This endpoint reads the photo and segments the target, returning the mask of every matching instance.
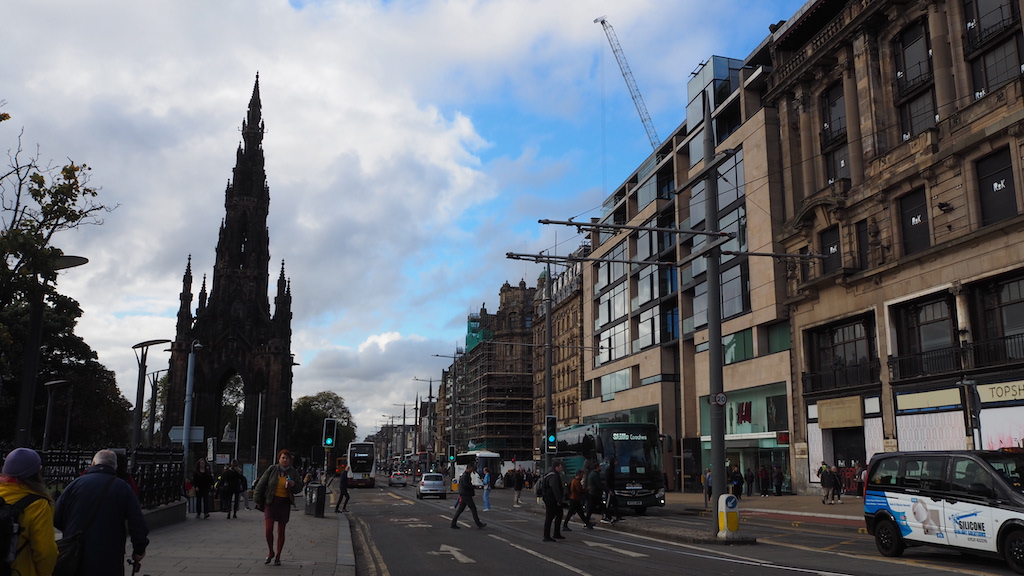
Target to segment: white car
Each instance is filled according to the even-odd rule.
[[[390,475],[388,483],[389,486],[400,486],[404,487],[407,486],[407,482],[406,475],[401,472],[395,472]]]
[[[417,486],[417,498],[422,499],[427,496],[436,496],[442,499],[446,499],[447,493],[444,476],[439,473],[424,473],[420,481]]]

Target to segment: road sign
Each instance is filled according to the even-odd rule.
[[[203,442],[205,437],[204,426],[190,426],[190,443],[196,443]],[[183,443],[184,431],[184,426],[174,426],[168,431],[168,436],[171,441],[175,443]]]

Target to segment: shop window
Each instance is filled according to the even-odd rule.
[[[928,210],[925,190],[921,188],[902,196],[899,201],[901,233],[903,244],[903,255],[909,255],[927,249],[930,245],[930,234],[928,222]]]
[[[978,313],[979,338],[970,344],[973,361],[979,366],[991,366],[1024,360],[1024,277],[1018,276],[979,285],[973,292]]]

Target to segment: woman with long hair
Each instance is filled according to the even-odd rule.
[[[209,498],[214,479],[212,469],[205,458],[202,458],[197,461],[192,481],[196,496],[196,519],[201,517],[209,518],[210,504]]]
[[[41,457],[33,450],[26,448],[17,448],[7,455],[0,473],[0,497],[7,503],[22,508],[19,523],[24,529],[18,537],[16,555],[11,565],[12,573],[22,576],[50,575],[54,568],[58,552],[54,536],[54,506],[52,497],[48,493],[43,479]]]
[[[281,565],[281,556],[285,541],[286,527],[294,500],[294,496],[302,490],[302,481],[299,471],[292,466],[293,456],[287,449],[282,449],[277,455],[277,464],[269,466],[257,482],[254,492],[254,499],[257,510],[264,511],[265,535],[269,551],[264,564],[270,564],[272,560],[275,565]],[[274,541],[274,523],[278,524],[278,531],[275,550]]]

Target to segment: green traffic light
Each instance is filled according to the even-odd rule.
[[[333,439],[331,438],[329,438],[325,440],[325,444],[330,445],[334,444],[333,443]]]

